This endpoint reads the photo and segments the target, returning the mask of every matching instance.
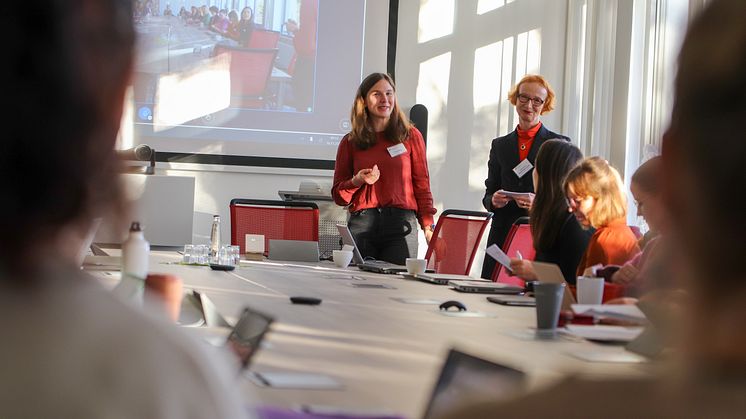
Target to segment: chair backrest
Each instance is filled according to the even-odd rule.
[[[474,258],[483,234],[492,216],[492,213],[450,209],[443,212],[440,216],[434,231],[425,257],[428,261],[428,268],[433,269],[438,273],[468,275]]]
[[[265,49],[272,49],[277,48],[280,37],[280,33],[275,31],[259,30],[254,30],[252,32],[247,45],[248,48]]]
[[[528,221],[528,217],[521,217],[512,225],[502,249],[511,258],[516,258],[519,251],[524,260],[534,260],[535,256],[535,250],[533,244],[533,239]],[[522,279],[514,276],[510,276],[507,269],[497,263],[491,277],[492,281],[513,285],[524,286],[526,282]]]
[[[233,199],[230,203],[231,233],[231,245],[239,245],[241,254],[245,253],[245,234],[259,234],[264,235],[265,243],[265,254],[269,251],[269,239],[318,241],[319,225],[319,210],[317,204],[310,202],[245,199]]]
[[[226,54],[230,55],[231,102],[233,106],[254,108],[262,106],[266,98],[267,87],[270,80],[274,63],[278,49],[255,49],[236,47],[224,45],[215,45],[215,55]]]

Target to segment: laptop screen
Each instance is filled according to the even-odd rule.
[[[438,417],[450,411],[466,400],[489,398],[493,400],[513,394],[523,389],[525,374],[521,371],[451,349],[448,355],[434,389],[423,418],[428,419]]]
[[[353,247],[353,260],[356,265],[363,264],[364,260],[361,254],[349,229],[346,225],[337,224],[336,227],[341,237],[343,245],[348,245]]]

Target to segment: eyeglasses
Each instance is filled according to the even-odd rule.
[[[519,102],[524,104],[529,102],[530,100],[534,106],[537,107],[541,106],[546,102],[542,99],[537,97],[531,97],[523,94],[519,94],[517,97]]]
[[[569,198],[569,196],[566,200],[567,204],[569,208],[578,208],[580,205],[585,199],[585,197],[581,197]]]

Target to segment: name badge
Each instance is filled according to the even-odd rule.
[[[520,162],[517,166],[515,166],[513,170],[516,175],[520,178],[522,177],[532,169],[533,169],[533,166],[528,159],[524,159],[524,160]]]
[[[401,143],[400,143],[393,146],[388,147],[387,149],[389,153],[392,158],[402,154],[406,153],[406,147]]]

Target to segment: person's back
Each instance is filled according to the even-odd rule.
[[[118,301],[94,279],[80,273],[78,256],[95,218],[106,215],[128,221],[119,178],[123,167],[114,150],[132,68],[135,37],[130,0],[42,0],[8,9],[0,33],[3,39],[13,39],[5,50],[0,76],[6,83],[3,100],[14,105],[14,113],[0,116],[4,128],[0,158],[0,188],[3,192],[0,219],[0,329],[5,334],[0,350],[0,418],[30,417],[95,418],[241,418],[248,414],[237,392],[237,369],[229,370],[221,356],[207,353],[206,344],[188,340],[176,326],[157,321]]]
[[[153,418],[239,418],[248,415],[234,389],[237,370],[229,363],[216,362],[215,358],[226,356],[205,343],[190,339],[172,325],[151,317],[120,301],[85,274],[55,268],[44,285],[30,293],[0,286],[0,328],[4,334],[4,342],[0,349],[0,418],[21,417],[101,418],[114,417]]]

